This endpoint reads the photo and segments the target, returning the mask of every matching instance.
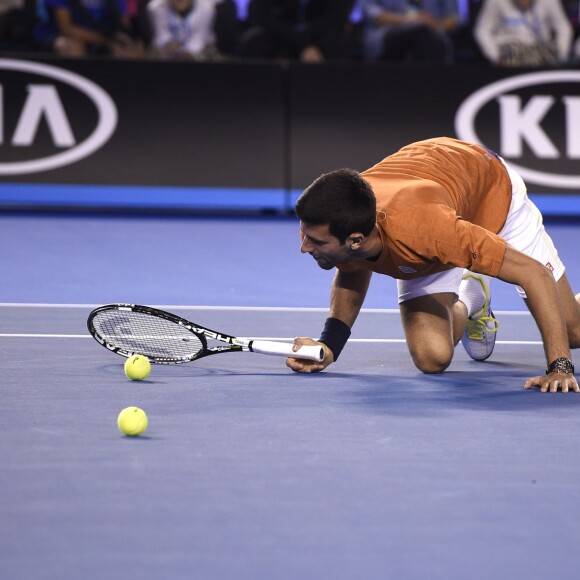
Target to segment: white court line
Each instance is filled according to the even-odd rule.
[[[43,334],[21,333],[0,333],[0,338],[70,338],[74,339],[85,338],[92,338],[92,336],[87,334],[88,335],[56,334]]]
[[[158,305],[157,308],[169,310],[216,311],[254,311],[277,312],[327,312],[328,308],[285,307],[203,306],[163,305]],[[65,304],[43,303],[0,303],[0,307],[11,308],[52,308],[75,309],[93,309],[101,305],[93,304]],[[43,334],[21,333],[0,333],[0,338],[43,338],[66,339],[93,338],[88,334]],[[401,344],[406,343],[405,339],[356,339],[348,339],[353,343],[388,343]],[[498,340],[495,344],[514,345],[541,345],[542,341],[504,341]],[[361,313],[399,314],[399,309],[366,309],[362,308]],[[495,315],[514,316],[530,316],[529,311],[496,311]],[[285,337],[238,337],[242,338],[251,338],[259,340],[270,340],[286,342],[292,342],[293,338]]]
[[[38,334],[24,333],[20,334],[14,333],[0,333],[0,338],[42,338],[65,339],[79,339],[92,338],[92,336],[87,334],[78,335],[66,334]],[[349,339],[348,343],[374,343],[378,344],[383,343],[402,344],[406,343],[406,339],[357,339]],[[512,345],[542,345],[542,341],[505,341],[497,340],[495,344]],[[237,337],[243,339],[266,340],[284,342],[292,342],[294,338],[284,337]]]
[[[242,311],[284,312],[327,312],[329,308],[309,307],[271,307],[249,306],[218,306],[150,305],[150,306],[161,309],[168,310],[215,311]],[[91,310],[103,304],[66,304],[44,303],[0,303],[0,308],[51,308],[74,309],[86,309]],[[360,313],[400,314],[399,308],[387,309],[362,308]],[[508,311],[494,310],[494,315],[511,316],[531,316],[530,312],[526,310],[518,311]]]
[[[147,304],[147,306],[162,309],[184,310],[235,311],[308,311],[324,312],[329,308],[288,307],[270,307],[248,306],[201,306],[191,305],[187,306],[181,305],[155,305]],[[65,304],[43,303],[0,303],[0,307],[11,308],[51,308],[74,309],[94,309],[104,304]],[[399,312],[398,309],[392,309],[393,312]]]

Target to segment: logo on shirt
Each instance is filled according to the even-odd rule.
[[[417,272],[418,271],[409,266],[399,266],[399,268],[403,273],[408,274],[412,274]]]
[[[75,73],[53,66],[31,62],[0,58],[0,160],[0,175],[12,175],[27,174],[49,170],[71,164],[92,154],[108,141],[116,129],[118,117],[116,106],[110,96],[97,84]]]
[[[455,132],[460,139],[480,143],[498,152],[525,180],[539,185],[567,189],[576,189],[580,187],[580,176],[577,167],[580,156],[580,70],[557,70],[530,73],[514,76],[489,84],[476,91],[463,101],[455,116]]]

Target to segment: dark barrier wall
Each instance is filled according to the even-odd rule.
[[[292,67],[291,72],[291,162],[293,187],[300,187],[320,171],[346,166],[362,170],[409,142],[442,135],[477,141],[497,152],[520,170],[532,192],[580,193],[580,71],[506,71],[483,66],[464,66],[444,67],[358,65],[349,67],[326,65],[322,74],[313,67]]]
[[[580,191],[580,70],[506,71],[484,66],[443,67],[410,65],[353,64],[313,66],[270,63],[220,63],[216,64],[91,60],[0,60],[0,204],[4,207],[35,205],[139,205],[155,207],[289,209],[297,192],[326,170],[347,166],[362,170],[409,142],[443,134],[478,141],[500,153],[523,174],[531,192],[561,196],[566,202]]]
[[[0,150],[0,173],[8,161],[35,160],[79,146],[101,122],[95,104],[95,95],[70,85],[71,79],[51,78],[52,74],[63,70],[93,82],[111,97],[118,120],[111,135],[94,153],[75,162],[40,172],[24,170],[9,177],[15,182],[218,187],[284,187],[285,164],[284,151],[286,113],[283,69],[275,66],[221,66],[187,63],[96,61],[47,61],[48,68],[39,68],[34,71],[5,70],[0,59],[0,77],[4,95],[4,138]],[[34,123],[33,107],[26,104],[34,99],[34,86],[55,87],[57,93],[38,96],[46,103],[34,139],[25,145],[13,143],[18,123]],[[68,123],[76,143],[54,147],[54,132],[46,122],[51,119]],[[54,113],[60,103],[64,112],[60,117]]]

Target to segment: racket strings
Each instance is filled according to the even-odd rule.
[[[191,360],[203,351],[204,345],[197,336],[182,326],[174,322],[148,314],[131,311],[124,311],[116,310],[100,312],[92,321],[97,332],[110,343],[127,350],[144,355],[153,360],[158,359],[176,360],[185,359]]]

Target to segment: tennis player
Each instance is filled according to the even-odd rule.
[[[517,286],[541,332],[547,363],[547,371],[525,381],[524,388],[539,387],[542,392],[579,391],[569,349],[580,347],[580,294],[574,295],[553,242],[544,229],[540,212],[528,198],[524,181],[498,155],[479,145],[443,137],[410,144],[362,173],[345,168],[322,175],[305,190],[295,204],[302,235],[301,252],[310,254],[322,269],[336,269],[332,287],[329,317],[318,341],[303,337],[295,339],[295,349],[304,344],[323,343],[326,355],[322,363],[287,358],[287,365],[296,372],[319,372],[338,359],[364,301],[373,272],[397,278],[398,298],[407,345],[416,367],[424,373],[442,373],[451,363],[455,346],[460,340],[469,355],[480,362],[488,358],[493,351],[498,325],[491,309],[490,279],[494,277]]]

